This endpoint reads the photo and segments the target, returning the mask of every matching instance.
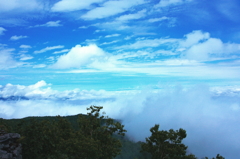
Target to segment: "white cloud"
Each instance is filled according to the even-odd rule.
[[[48,65],[42,64],[37,64],[39,65],[34,65],[33,68],[43,68],[47,66]]]
[[[134,14],[126,14],[121,16],[117,18],[116,19],[116,20],[121,21],[126,21],[134,19],[138,19],[142,18],[146,16],[146,9],[145,9],[143,10],[142,10]]]
[[[13,85],[9,83],[4,86],[0,85],[0,97],[7,98],[13,96],[22,97],[26,97],[26,98],[39,100],[44,99],[49,100],[64,99],[69,98],[72,100],[83,100],[90,99],[94,100],[95,99],[108,98],[112,97],[113,93],[108,92],[101,90],[97,91],[93,90],[89,91],[85,90],[73,89],[75,90],[68,90],[60,92],[56,90],[52,90],[50,86],[52,85],[47,83],[43,80],[42,80],[32,85],[24,86],[26,85]]]
[[[23,61],[29,60],[35,58],[33,56],[24,54],[21,54],[20,56],[20,60]]]
[[[2,27],[0,27],[0,35],[3,35],[4,31],[5,31],[7,30]]]
[[[167,7],[167,6],[180,4],[185,2],[189,2],[193,0],[160,0],[160,2],[156,5],[154,6],[157,7]]]
[[[22,1],[16,0],[10,0],[4,1],[6,0],[0,0],[0,12],[7,12],[15,10],[15,11],[19,12],[19,11],[23,12],[34,11],[34,10],[42,8],[42,6],[40,2],[36,0],[20,0]]]
[[[14,40],[13,41],[21,39],[28,38],[28,36],[24,36],[20,35],[20,36],[15,35],[11,37],[10,40]]]
[[[65,12],[74,11],[78,10],[85,9],[89,8],[90,5],[94,3],[98,3],[104,1],[102,0],[86,0],[82,1],[76,0],[62,0],[54,4],[54,6],[50,9],[54,12]]]
[[[113,34],[109,35],[106,35],[105,38],[108,38],[120,36],[120,34]]]
[[[107,45],[119,42],[116,40],[115,41],[107,42],[105,42],[99,45]]]
[[[59,23],[62,21],[59,20],[57,21],[50,21],[44,24],[32,26],[35,27],[58,27],[63,25]]]
[[[34,51],[35,54],[42,53],[52,50],[64,48],[64,46],[62,45],[58,45],[56,46],[47,47],[45,48],[40,50]]]
[[[160,45],[167,44],[173,44],[179,41],[177,40],[179,39],[164,38],[166,39],[162,38],[159,38],[161,39],[148,39],[138,40],[134,43],[127,45],[125,45],[117,47],[117,48],[126,49],[136,49],[148,47],[159,47]]]
[[[80,26],[79,29],[86,29],[90,26]]]
[[[28,49],[33,48],[29,45],[20,45],[20,47],[18,48],[24,49]]]
[[[205,33],[201,31],[197,30],[190,33],[184,36],[185,38],[184,40],[180,40],[179,43],[179,51],[182,51],[184,56],[189,59],[200,60],[209,60],[212,58],[222,57],[222,56],[233,53],[236,53],[240,51],[240,44],[232,43],[224,43],[219,39],[215,38],[211,38],[209,33],[205,32]]]
[[[35,97],[39,97],[46,96],[52,93],[50,88],[45,88],[47,89],[41,88],[47,86],[49,85],[49,83],[48,85],[44,80],[40,81],[35,84],[27,86],[21,85],[16,85],[8,84],[3,87],[2,88],[0,93],[1,97],[8,98],[6,97],[15,96],[20,96],[31,97],[31,98]]]
[[[68,49],[62,49],[64,50],[56,51],[52,54],[54,54],[65,53],[71,51]]]
[[[0,70],[5,69],[13,68],[19,66],[23,65],[22,64],[22,63],[16,61],[13,56],[12,53],[15,50],[11,49],[4,49],[0,50]]]
[[[213,54],[217,54],[222,53],[223,49],[223,44],[221,40],[219,39],[213,38],[211,38],[206,41],[202,43],[197,43],[199,44],[194,45],[187,50],[186,53],[186,57],[189,59],[206,60],[208,60],[212,53]]]
[[[149,22],[154,23],[152,22],[157,22],[169,19],[169,17],[164,16],[160,18],[152,18],[148,20]]]
[[[97,91],[93,90],[90,91],[77,89],[65,91],[58,91],[54,90],[44,81],[40,81],[35,84],[29,86],[8,84],[4,86],[0,86],[0,96],[5,98],[10,97],[26,97],[30,100],[0,101],[0,116],[4,118],[21,118],[29,116],[36,116],[75,115],[81,113],[86,113],[86,107],[93,105],[100,105],[104,107],[104,111],[109,117],[121,120],[127,131],[127,135],[138,141],[142,141],[150,135],[149,129],[156,124],[160,124],[160,130],[178,129],[183,127],[187,132],[187,138],[183,141],[188,147],[190,152],[201,158],[205,156],[214,156],[220,152],[225,158],[238,159],[239,150],[236,148],[240,143],[238,139],[240,130],[238,126],[240,124],[239,107],[239,87],[235,86],[231,91],[223,91],[217,94],[205,85],[199,85],[191,87],[184,87],[180,85],[176,86],[172,85],[158,85],[153,88],[149,87],[141,90],[121,91],[113,91],[113,92],[102,90]]]
[[[143,0],[130,0],[132,1],[127,0],[115,1],[111,0],[106,2],[100,7],[95,8],[91,10],[82,16],[81,17],[81,18],[89,20],[105,18],[111,16],[121,13],[136,5],[145,3],[145,1]]]
[[[200,42],[201,41],[205,41],[210,38],[210,34],[206,32],[205,33],[200,30],[194,30],[196,31],[192,31],[191,33],[184,35],[185,39],[184,40],[180,42],[180,47],[189,47]]]
[[[104,56],[105,56],[105,52],[100,48],[97,46],[93,44],[92,45],[86,46],[77,45],[71,49],[68,53],[60,56],[57,61],[52,67],[52,68],[61,69],[74,68],[78,68],[87,64],[89,64],[93,62],[98,58]]]

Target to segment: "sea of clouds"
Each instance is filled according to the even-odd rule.
[[[212,157],[219,153],[228,159],[238,159],[240,155],[239,149],[240,141],[240,89],[236,87],[209,87],[205,85],[198,85],[186,88],[182,86],[166,87],[159,87],[159,89],[147,87],[141,90],[119,91],[91,90],[82,90],[78,89],[62,91],[53,90],[50,85],[44,81],[40,81],[35,84],[29,86],[8,84],[0,87],[0,117],[6,119],[17,118],[21,118],[29,116],[38,116],[73,115],[81,113],[87,113],[86,108],[92,105],[103,106],[106,113],[109,117],[121,120],[128,132],[127,135],[132,139],[136,141],[143,140],[150,135],[149,129],[156,124],[160,124],[160,129],[166,130],[184,128],[187,132],[187,138],[183,140],[185,144],[189,146],[188,150],[199,157],[207,156]]]

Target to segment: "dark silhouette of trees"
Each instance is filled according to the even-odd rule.
[[[175,131],[172,129],[171,129],[168,131],[163,131],[165,130],[159,131],[158,128],[159,130],[159,125],[156,125],[150,129],[150,131],[152,134],[150,137],[146,138],[146,142],[144,143],[142,143],[142,151],[145,151],[151,154],[152,158],[153,159],[185,159],[185,158],[194,159],[197,158],[193,155],[186,155],[186,150],[187,148],[188,147],[183,144],[182,145],[182,141],[187,135],[185,130],[181,129]]]
[[[49,159],[74,159],[78,158],[89,159],[108,159],[116,157],[120,153],[121,149],[121,142],[113,135],[124,135],[125,131],[124,126],[117,122],[112,119],[100,114],[101,107],[96,106],[92,106],[87,109],[91,111],[86,115],[79,115],[78,122],[79,126],[78,130],[73,129],[71,124],[68,120],[63,118],[64,117],[57,116],[57,119],[53,121],[45,120],[39,121],[32,119],[19,125],[19,133],[26,137],[23,141],[23,158],[30,159],[34,158],[36,159],[40,159],[44,158]]]
[[[216,158],[211,158],[214,159],[226,159],[224,157],[219,154],[217,154]],[[208,157],[205,157],[205,159],[208,159]]]

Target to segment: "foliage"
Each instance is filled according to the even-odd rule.
[[[102,107],[92,106],[88,108],[89,112],[87,115],[79,114],[80,115],[62,117],[58,116],[54,117],[29,117],[21,119],[12,119],[8,120],[0,118],[0,129],[4,129],[5,131],[18,133],[22,136],[19,142],[21,142],[23,146],[23,158],[28,159],[43,159],[41,158],[50,159],[74,159],[78,158],[89,159],[108,159],[112,158],[119,159],[143,159],[158,158],[158,155],[162,155],[166,159],[197,159],[193,154],[187,155],[186,154],[187,145],[182,144],[182,140],[186,137],[186,131],[182,129],[175,131],[171,129],[168,131],[159,131],[159,125],[156,125],[150,129],[152,135],[148,138],[146,138],[146,142],[135,142],[126,137],[123,137],[126,130],[124,130],[124,126],[115,120],[107,117],[104,113],[100,113]],[[225,158],[218,154],[215,159],[223,159]],[[209,159],[206,156],[205,159]]]
[[[120,135],[124,135],[125,129],[124,131],[124,126],[110,118],[104,116],[100,116],[100,111],[103,107],[92,106],[87,110],[91,110],[90,111],[87,116],[83,115],[79,115],[78,122],[79,126],[78,130],[74,129],[71,124],[68,120],[62,117],[58,116],[56,120],[51,121],[47,120],[38,121],[33,119],[29,121],[22,122],[19,126],[19,133],[25,136],[25,138],[22,143],[23,143],[23,158],[30,159],[34,158],[36,159],[40,159],[44,158],[49,159],[72,159],[79,158],[79,156],[84,159],[108,159],[112,158],[116,156],[120,153],[121,149],[121,144],[119,140],[113,137],[114,134]]]
[[[90,140],[94,140],[96,145],[95,148],[95,152],[97,152],[97,156],[93,158],[106,159],[110,159],[117,156],[119,153],[120,155],[121,147],[121,142],[117,139],[112,136],[115,134],[123,136],[125,135],[126,130],[124,130],[124,126],[110,118],[103,116],[105,115],[100,115],[100,111],[103,107],[92,106],[86,110],[90,110],[90,111],[87,116],[79,116],[79,126],[80,130],[79,133],[85,137],[89,138]]]
[[[0,130],[4,132],[10,132],[11,130],[11,129],[4,120],[3,118],[0,118]]]
[[[181,129],[175,131],[172,129],[171,129],[168,131],[159,131],[159,125],[155,125],[155,126],[150,129],[150,130],[152,134],[150,137],[146,138],[146,143],[142,143],[142,151],[145,151],[150,153],[152,157],[152,159],[173,159],[171,158],[178,159],[186,159],[190,158],[194,159],[196,157],[193,155],[188,155],[187,157],[186,152],[187,146],[181,143],[184,138],[186,138],[187,135],[185,130]]]

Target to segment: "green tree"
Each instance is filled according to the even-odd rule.
[[[150,137],[146,138],[146,142],[142,144],[142,151],[145,151],[151,154],[152,158],[153,159],[193,159],[197,158],[193,155],[186,155],[186,151],[187,147],[183,143],[182,145],[182,140],[187,137],[186,131],[180,128],[180,129],[175,131],[171,128],[168,132],[163,130],[161,131],[157,130],[159,129],[159,125],[156,125],[149,130],[152,134]]]
[[[5,122],[3,118],[0,118],[0,134],[4,132],[8,133],[9,131],[10,133],[11,129]]]
[[[91,111],[86,115],[79,115],[78,123],[79,127],[78,129],[74,129],[69,121],[63,117],[57,116],[55,120],[43,120],[41,121],[32,119],[25,121],[20,124],[18,129],[20,134],[26,138],[22,141],[23,147],[23,158],[28,159],[43,159],[74,159],[78,158],[87,159],[109,159],[113,158],[119,154],[121,150],[121,144],[119,140],[113,136],[116,135],[124,135],[125,129],[124,131],[124,126],[110,118],[106,117],[103,115],[100,116],[100,110],[104,107],[91,106],[90,108],[86,108]]]
[[[94,147],[95,151],[93,152],[97,152],[97,156],[94,157],[97,159],[110,159],[116,157],[121,151],[121,145],[122,147],[120,140],[113,136],[116,135],[124,136],[126,131],[121,123],[117,122],[112,119],[107,117],[108,116],[104,116],[104,112],[101,116],[100,112],[103,107],[95,106],[89,106],[91,107],[86,109],[90,111],[87,116],[79,115],[79,121],[78,119],[79,125],[79,134],[82,135],[90,140],[93,140],[95,145],[97,145],[98,146]]]

